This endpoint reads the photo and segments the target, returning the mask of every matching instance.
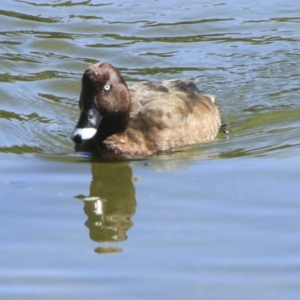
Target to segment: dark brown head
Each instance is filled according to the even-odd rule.
[[[101,142],[110,135],[121,132],[126,130],[129,121],[130,111],[130,95],[125,82],[118,70],[108,63],[97,63],[88,68],[83,75],[82,82],[82,89],[79,102],[79,105],[81,112],[78,122],[70,138],[76,143],[80,143],[84,140],[90,139],[96,135],[97,140]]]

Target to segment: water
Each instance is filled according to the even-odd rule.
[[[12,1],[1,1],[0,16],[1,29],[0,34],[0,207],[0,291],[1,299],[123,299],[298,299],[300,291],[299,186],[300,141],[299,70],[299,12],[297,0],[279,1],[149,1],[140,3],[132,0],[106,2],[90,1]],[[181,149],[171,154],[114,162],[102,160],[92,161],[87,157],[74,152],[69,136],[75,125],[78,114],[78,100],[82,73],[91,64],[100,60],[110,62],[120,69],[128,84],[141,80],[159,80],[171,78],[196,78],[200,90],[217,95],[217,103],[225,122],[229,124],[229,135],[221,134],[214,141]]]

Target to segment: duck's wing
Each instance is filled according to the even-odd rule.
[[[144,82],[138,83],[130,87],[130,91],[132,100],[131,119],[131,126],[136,127],[137,126],[144,130],[149,130],[149,128],[156,128],[160,130],[166,128],[170,129],[181,126],[190,120],[193,116],[197,107],[203,105],[215,110],[213,103],[213,96],[206,96],[201,93],[193,80],[168,80],[160,82]]]

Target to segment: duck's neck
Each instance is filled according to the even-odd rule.
[[[105,117],[104,116],[100,123],[97,131],[96,138],[99,142],[102,142],[111,135],[125,132],[127,128],[129,123],[130,116],[129,114],[119,113],[115,113],[113,116]]]

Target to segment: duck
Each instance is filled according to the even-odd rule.
[[[99,62],[86,69],[82,78],[82,87],[79,100],[80,115],[76,126],[71,135],[71,139],[75,144],[75,151],[82,152],[98,152],[129,156],[147,156],[175,150],[181,147],[211,140],[215,138],[221,128],[221,119],[219,111],[215,104],[215,96],[203,94],[198,88],[194,80],[186,79],[177,79],[161,81],[144,81],[128,86],[117,68],[109,63]]]

